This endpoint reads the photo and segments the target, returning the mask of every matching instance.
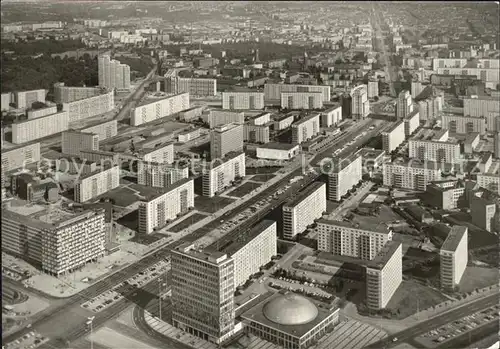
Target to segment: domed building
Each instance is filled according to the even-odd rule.
[[[259,303],[254,307],[241,315],[247,331],[261,338],[279,345],[287,349],[300,349],[307,348],[322,337],[327,331],[338,323],[338,317],[339,309],[329,304],[323,303],[295,293],[282,291],[275,294]]]

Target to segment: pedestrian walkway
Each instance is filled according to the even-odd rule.
[[[146,323],[155,331],[161,334],[191,347],[195,349],[216,349],[219,347],[215,344],[189,334],[151,315],[149,312],[145,311],[144,315]]]

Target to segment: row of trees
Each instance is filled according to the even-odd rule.
[[[13,42],[13,41],[2,40],[1,43],[2,51],[13,51],[18,56],[29,55],[46,54],[59,53],[84,48],[86,46],[79,40],[56,40],[52,39],[40,40],[34,40],[34,38],[28,38],[28,41]]]

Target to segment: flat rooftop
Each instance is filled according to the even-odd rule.
[[[480,137],[480,134],[476,132],[471,132],[473,133],[468,133],[465,138],[464,143],[469,144],[467,143],[472,143],[476,138]]]
[[[304,199],[323,186],[326,186],[326,184],[322,182],[315,182],[300,191],[296,197],[292,199],[283,206],[290,207],[294,207],[304,200]]]
[[[468,228],[464,226],[453,226],[450,230],[447,237],[444,242],[441,248],[441,250],[449,251],[454,252],[457,248],[465,233],[466,234],[468,230]]]
[[[299,114],[292,114],[288,113],[288,114],[281,115],[277,115],[274,117],[274,121],[281,121],[289,118],[293,118],[297,115]]]
[[[264,313],[264,308],[267,303],[271,302],[277,298],[283,297],[284,292],[276,292],[275,294],[263,300],[254,307],[242,314],[241,318],[259,323],[265,326],[290,335],[297,338],[301,338],[312,330],[326,319],[330,315],[337,310],[337,308],[326,303],[321,302],[309,297],[300,295],[312,302],[316,307],[318,311],[318,314],[315,319],[305,324],[297,325],[284,325],[273,322],[266,317]]]
[[[194,127],[196,128],[192,128],[179,132],[178,135],[184,135],[201,130],[201,128],[199,127]]]
[[[327,113],[335,110],[339,108],[340,106],[341,108],[341,105],[337,103],[334,104],[334,105],[330,107],[330,106],[326,109],[325,110],[323,113]]]
[[[272,220],[263,220],[248,230],[242,232],[238,231],[233,232],[225,236],[219,240],[213,243],[206,248],[207,251],[223,252],[230,256],[237,252],[248,243],[261,234],[265,230],[274,224],[276,224],[276,222]]]
[[[153,95],[148,95],[146,98],[136,105],[136,108],[139,107],[153,103],[171,98],[182,95],[187,94],[189,93],[187,92],[183,93],[180,93],[172,95],[166,95],[163,93],[156,93]]]
[[[341,227],[361,230],[371,232],[389,234],[392,230],[385,224],[380,222],[376,219],[372,217],[366,216],[360,216],[356,215],[353,219],[349,221],[345,221],[331,220],[322,218],[318,220],[318,223]]]
[[[315,114],[308,115],[305,117],[294,123],[292,126],[297,126],[309,121],[310,120],[315,118],[319,118],[320,114],[318,113],[313,113]]]
[[[330,173],[337,173],[341,171],[350,165],[360,157],[360,154],[356,153],[342,159],[340,158],[334,158],[330,159],[330,161],[324,163],[324,168],[325,172]]]
[[[195,249],[193,243],[186,242],[178,246],[172,250],[178,252],[196,259],[202,260],[206,262],[210,263],[214,265],[218,265],[228,260],[226,253],[216,251],[200,250]]]
[[[272,142],[274,143],[270,143],[259,145],[258,148],[272,149],[283,150],[290,150],[299,146],[296,144],[292,144],[284,143]]]
[[[146,199],[140,201],[144,201],[148,202],[157,198],[193,180],[192,178],[184,178],[166,187],[158,188],[160,187],[154,187],[144,186],[142,187],[146,187],[150,190],[144,195],[143,195]]]
[[[359,154],[364,159],[376,159],[380,157],[380,156],[384,156],[385,152],[386,151],[372,148],[362,148],[356,153]]]
[[[404,124],[404,121],[402,120],[400,120],[395,123],[386,131],[383,133],[389,133],[394,131],[395,130],[403,124]]]
[[[383,269],[387,263],[397,250],[397,249],[401,247],[402,243],[398,241],[391,241],[386,243],[384,247],[378,253],[375,258],[367,263],[367,267],[377,269]]]
[[[115,167],[119,167],[116,165],[114,166],[105,166],[104,168],[100,168],[95,171],[82,175],[79,179],[79,181],[81,181],[85,179],[93,176],[101,172],[104,172],[109,170]]]

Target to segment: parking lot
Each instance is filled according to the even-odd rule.
[[[148,268],[142,271],[120,284],[116,286],[111,290],[101,294],[89,300],[81,305],[82,307],[91,311],[97,313],[124,298],[123,295],[131,292],[139,287],[141,287],[154,279],[167,272],[170,268],[170,262],[163,260]]]
[[[262,185],[262,183],[252,182],[245,182],[245,183],[227,193],[226,195],[240,198],[250,193],[258,188]]]
[[[453,322],[426,333],[417,339],[418,341],[432,347],[436,346],[440,343],[442,343],[452,339],[455,337],[472,330],[483,325],[485,325],[493,321],[498,321],[499,315],[500,305],[475,313],[457,320]]]
[[[9,349],[32,349],[36,348],[40,346],[49,340],[48,338],[42,336],[34,331],[33,331],[26,334],[22,337],[13,342],[5,344],[2,348]]]

